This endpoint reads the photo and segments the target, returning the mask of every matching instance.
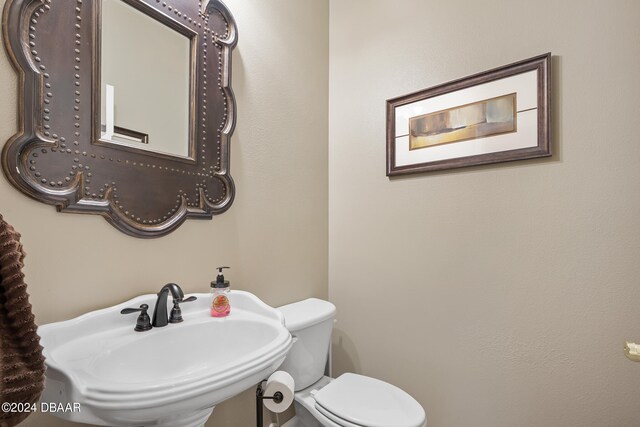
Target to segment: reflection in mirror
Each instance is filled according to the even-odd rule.
[[[184,35],[148,16],[122,0],[102,0],[101,65],[101,140],[121,145],[183,157],[190,157],[189,115],[191,40]]]

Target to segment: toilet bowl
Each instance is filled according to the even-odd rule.
[[[294,338],[294,343],[285,360],[279,369],[290,373],[295,382],[294,406],[296,413],[295,419],[284,425],[288,427],[426,427],[426,416],[424,410],[418,402],[401,389],[383,381],[373,378],[351,373],[346,373],[334,379],[324,375],[330,346],[331,335],[336,309],[330,302],[313,298],[279,307],[285,318],[285,324]]]

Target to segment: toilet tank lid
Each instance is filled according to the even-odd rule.
[[[277,308],[284,314],[285,321],[285,325],[290,332],[297,331],[335,317],[336,307],[331,303],[327,301],[315,298],[310,298],[301,301],[285,305]]]

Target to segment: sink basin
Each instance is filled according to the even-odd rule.
[[[148,304],[152,313],[156,298],[155,294],[141,296],[116,306],[88,313],[74,319],[40,326],[39,330],[47,367],[45,389],[40,401],[67,408],[79,403],[80,411],[59,411],[54,414],[70,421],[112,426],[149,426],[196,427],[204,424],[217,404],[253,386],[270,375],[280,366],[292,344],[291,336],[285,327],[282,314],[249,292],[231,291],[229,297],[233,311],[226,319],[210,317],[209,294],[194,294],[198,300],[181,304],[184,322],[141,332],[134,331],[137,314],[121,315],[121,309]]]

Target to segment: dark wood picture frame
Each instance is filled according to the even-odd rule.
[[[220,0],[122,0],[152,18],[191,38],[191,72],[189,157],[182,157],[100,141],[100,119],[95,107],[100,95],[100,20],[101,0],[6,0],[2,18],[4,44],[19,79],[18,132],[3,146],[1,162],[4,173],[13,186],[38,201],[54,205],[59,212],[99,214],[119,230],[136,237],[150,238],[163,236],[175,230],[188,218],[208,219],[229,209],[234,199],[235,187],[230,174],[230,138],[235,126],[236,107],[231,85],[231,53],[237,42],[237,29],[232,14]]]
[[[386,146],[386,174],[390,177],[400,175],[449,169],[501,162],[551,156],[550,102],[551,94],[550,69],[551,52],[538,56],[416,92],[388,100],[386,104],[387,125]],[[434,160],[423,160],[430,155],[426,150],[419,154],[423,157],[415,156],[416,162],[408,161],[409,155],[404,156],[403,164],[397,164],[399,150],[404,150],[405,155],[410,150],[401,148],[400,143],[416,136],[409,130],[406,135],[397,135],[397,121],[405,118],[395,115],[399,107],[416,105],[421,102],[438,102],[437,97],[454,96],[458,91],[471,90],[477,86],[517,76],[531,71],[535,72],[535,90],[535,96],[537,115],[529,120],[535,120],[536,124],[535,134],[529,135],[530,140],[535,138],[534,144],[511,149],[507,143],[501,149],[468,155],[458,154],[449,158],[438,158],[434,155]],[[433,149],[436,146],[461,144],[466,142],[470,148],[475,141],[494,137],[493,141],[505,135],[512,139],[521,137],[519,128],[510,133],[498,132],[486,136],[467,138],[461,138],[445,143],[434,144],[414,151]],[[430,111],[414,114],[415,117],[446,113],[446,109]],[[443,126],[442,133],[451,133],[465,127],[453,128]],[[506,95],[516,90],[512,88],[499,94]],[[478,98],[474,103],[481,103],[489,100]],[[468,105],[453,105],[457,110]],[[516,111],[514,119],[523,111]],[[442,151],[438,156],[446,156],[446,152]],[[535,110],[531,108],[523,112]],[[460,151],[465,149],[459,146]]]

